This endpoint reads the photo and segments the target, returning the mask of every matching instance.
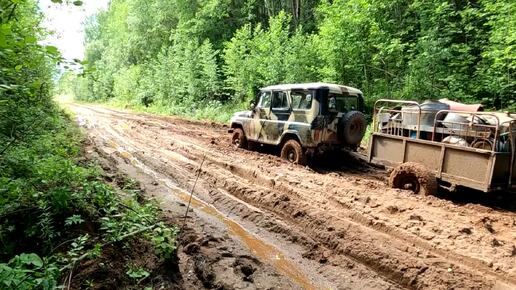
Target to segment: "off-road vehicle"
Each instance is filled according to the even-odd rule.
[[[230,121],[230,133],[232,133],[232,143],[235,147],[252,149],[256,144],[267,144],[281,147],[281,157],[298,164],[306,164],[307,156],[331,150],[338,150],[345,149],[356,150],[364,135],[366,127],[366,121],[363,113],[364,107],[362,92],[354,88],[340,85],[324,83],[305,83],[303,84],[287,84],[270,86],[260,89],[256,102],[251,111],[236,112]]]

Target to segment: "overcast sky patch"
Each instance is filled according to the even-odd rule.
[[[98,11],[107,9],[110,0],[84,0],[82,6],[69,5],[52,3],[51,0],[39,0],[39,6],[45,16],[43,26],[54,33],[45,40],[43,44],[52,45],[58,47],[61,52],[63,57],[68,60],[78,59],[83,60],[85,50],[84,43],[84,26],[83,24],[87,17],[97,13]]]

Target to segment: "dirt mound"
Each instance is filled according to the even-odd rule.
[[[139,239],[135,239],[125,246],[119,245],[112,245],[104,250],[101,257],[81,263],[76,269],[71,289],[141,289],[148,286],[165,289],[184,289],[183,284],[183,279],[179,270],[177,256],[169,260],[165,261],[160,260],[155,254],[155,250],[149,242]],[[147,278],[142,277],[136,278],[132,278],[126,273],[132,269],[143,269],[152,275]]]

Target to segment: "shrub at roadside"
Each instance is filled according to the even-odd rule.
[[[56,47],[43,45],[41,41],[48,33],[41,26],[42,17],[36,0],[1,0],[0,5],[0,259],[0,289],[53,289],[63,284],[69,284],[74,268],[84,261],[101,256],[106,248],[121,247],[135,239],[152,242],[153,248],[164,261],[172,257],[176,246],[177,228],[165,226],[159,219],[157,208],[151,203],[139,204],[130,196],[122,198],[102,180],[100,168],[85,164],[80,164],[82,136],[69,119],[54,104],[51,94],[56,64],[62,60]],[[74,1],[73,5],[80,5],[82,1]],[[52,1],[72,4],[71,1]]]
[[[56,123],[54,130],[40,134],[32,140],[12,147],[5,151],[0,159],[0,246],[3,250],[0,254],[0,288],[23,289],[52,289],[61,283],[60,278],[64,276],[83,260],[99,257],[104,247],[119,243],[127,243],[132,239],[145,239],[153,242],[156,253],[164,259],[171,258],[176,246],[177,228],[167,226],[159,220],[157,207],[151,203],[139,204],[131,194],[122,198],[109,186],[103,181],[100,169],[95,166],[78,164],[76,160],[80,157],[81,135],[77,129],[70,125],[70,121],[58,114],[54,119]]]

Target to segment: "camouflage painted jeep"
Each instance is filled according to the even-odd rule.
[[[252,111],[236,112],[230,121],[230,133],[232,133],[232,143],[236,148],[252,148],[259,143],[280,146],[281,150],[281,157],[298,164],[306,164],[307,156],[331,150],[339,150],[344,148],[355,150],[359,145],[364,135],[366,127],[366,121],[363,114],[364,104],[361,90],[353,88],[334,84],[320,83],[306,83],[304,84],[290,84],[269,86],[261,89],[257,98],[257,102]]]

